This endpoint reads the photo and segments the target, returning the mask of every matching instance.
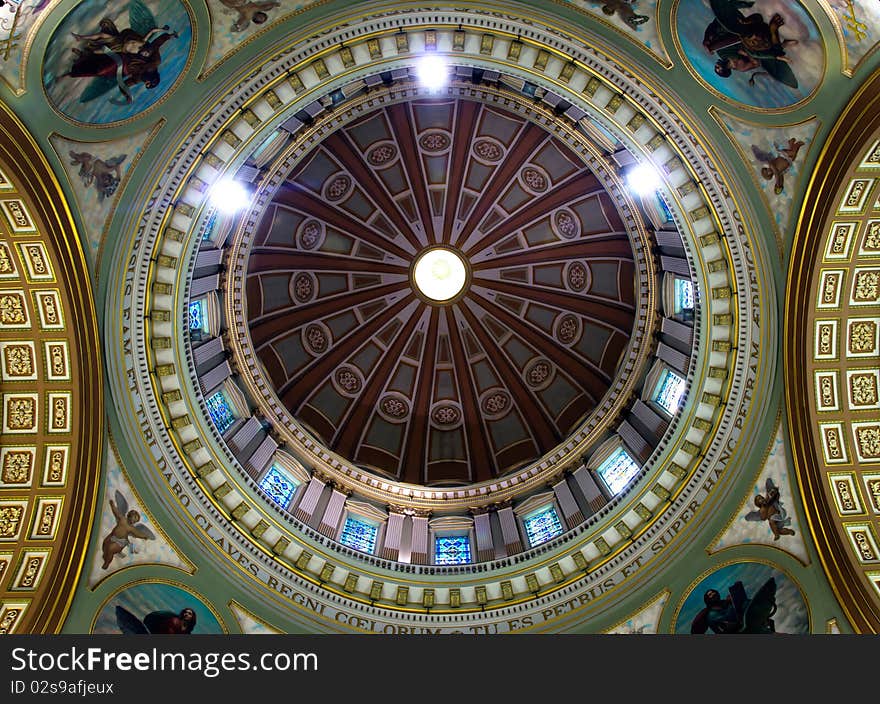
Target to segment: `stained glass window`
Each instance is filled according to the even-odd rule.
[[[640,467],[624,448],[618,447],[596,470],[610,491],[615,495],[624,489],[632,479],[640,472]]]
[[[663,375],[657,389],[654,400],[671,415],[674,415],[680,405],[685,392],[685,380],[671,371],[667,370]]]
[[[235,416],[225,396],[222,392],[218,392],[206,399],[209,414],[218,431],[222,434],[232,425],[235,420]]]
[[[209,217],[204,230],[202,237],[202,241],[207,241],[212,238],[217,221],[217,214],[216,209]]]
[[[543,543],[559,535],[564,531],[556,511],[552,506],[548,506],[540,511],[524,519],[523,523],[530,547],[534,547]]]
[[[660,212],[665,218],[667,222],[673,220],[673,217],[671,211],[668,206],[665,199],[657,192],[656,199],[660,208]]]
[[[456,536],[439,536],[435,538],[435,564],[440,565],[453,565],[468,564],[472,561],[470,540],[468,536],[464,535],[458,535]]]
[[[269,469],[263,477],[259,485],[262,490],[277,504],[283,508],[288,506],[297,487],[297,483],[279,468],[273,465]]]
[[[375,549],[378,532],[378,526],[359,519],[349,515],[346,520],[340,539],[342,544],[359,551],[372,554]]]
[[[189,303],[189,330],[196,331],[207,332],[206,307],[204,300],[200,300]]]
[[[675,281],[675,296],[677,309],[682,310],[693,310],[694,306],[694,287],[692,282],[688,280],[677,278]]]

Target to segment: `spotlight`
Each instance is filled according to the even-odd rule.
[[[210,191],[210,202],[221,212],[227,214],[232,214],[246,208],[250,200],[250,192],[240,183],[231,178],[222,178],[213,185]]]
[[[423,55],[418,61],[415,68],[418,81],[423,87],[432,90],[442,89],[448,83],[449,77],[449,67],[443,58],[437,55],[432,54],[428,55]]]
[[[650,195],[657,191],[662,183],[661,177],[656,169],[651,165],[643,163],[630,168],[626,173],[626,183],[630,190],[637,195],[642,196]]]

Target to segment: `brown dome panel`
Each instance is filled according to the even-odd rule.
[[[250,339],[282,404],[331,450],[386,477],[417,484],[454,485],[486,481],[539,458],[566,439],[607,394],[635,322],[633,250],[622,219],[598,177],[566,143],[524,117],[468,99],[424,98],[382,107],[331,133],[292,169],[262,216],[250,255],[247,284]],[[466,263],[467,279],[462,292],[442,305],[424,295],[412,275],[413,264],[425,250],[444,245]]]

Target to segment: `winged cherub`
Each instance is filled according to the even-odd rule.
[[[103,562],[102,569],[107,569],[115,556],[122,553],[128,546],[132,555],[137,552],[131,538],[138,538],[144,540],[153,540],[157,537],[150,529],[140,522],[141,516],[137,510],[129,510],[126,498],[117,490],[115,494],[115,503],[112,498],[109,503],[117,524],[105,538],[102,544]]]
[[[778,540],[781,535],[794,535],[795,531],[787,527],[792,522],[781,502],[779,491],[769,476],[765,483],[766,494],[757,494],[754,498],[754,503],[757,509],[746,514],[745,519],[751,521],[767,521],[774,536],[774,541]]]
[[[790,138],[786,147],[775,146],[777,153],[776,155],[761,149],[756,145],[752,145],[752,151],[757,160],[765,164],[761,169],[762,177],[766,180],[774,180],[774,194],[780,194],[784,188],[784,175],[791,167],[798,154],[800,148],[804,145],[803,141]]]

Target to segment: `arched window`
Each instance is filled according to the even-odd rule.
[[[337,542],[353,549],[370,554],[374,554],[378,540],[379,528],[378,524],[355,514],[349,513],[346,518]]]
[[[299,481],[292,477],[282,468],[275,464],[272,464],[265,473],[260,481],[259,486],[261,490],[265,492],[273,502],[277,504],[282,508],[287,508],[290,504],[293,497],[299,485]]]
[[[641,468],[628,452],[620,445],[596,470],[596,474],[600,477],[613,495],[620,493],[639,472]]]
[[[232,426],[237,417],[225,393],[221,389],[205,399],[209,415],[218,432],[222,434]]]
[[[552,505],[547,505],[529,514],[522,519],[523,528],[530,547],[535,547],[548,541],[562,533],[564,529],[556,508]]]

